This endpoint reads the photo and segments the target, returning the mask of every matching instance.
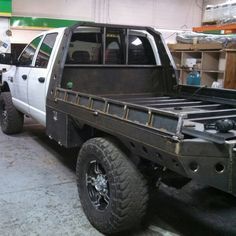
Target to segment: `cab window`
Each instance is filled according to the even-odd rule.
[[[133,35],[129,35],[128,55],[128,64],[133,65],[154,65],[156,64],[154,54],[151,46],[148,39],[146,37]]]
[[[35,67],[42,68],[47,68],[48,63],[56,40],[56,38],[58,34],[56,33],[50,33],[52,34],[47,34],[44,39],[40,47],[35,63]]]
[[[32,64],[35,53],[39,44],[40,43],[43,36],[38,36],[40,37],[35,38],[24,50],[20,56],[18,60],[19,64],[19,66],[31,66]]]

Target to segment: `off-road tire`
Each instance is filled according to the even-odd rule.
[[[130,161],[122,150],[111,140],[102,138],[93,138],[84,143],[79,153],[76,168],[77,182],[80,199],[85,214],[92,225],[99,231],[104,234],[113,234],[127,230],[139,225],[144,217],[146,212],[148,201],[148,189],[146,181],[134,164]],[[90,199],[86,183],[88,165],[95,159],[102,167],[105,170],[109,184],[110,198],[109,204],[105,210],[101,211],[95,208]]]
[[[24,118],[23,114],[16,109],[13,104],[11,94],[10,92],[2,92],[0,96],[0,123],[2,131],[6,134],[15,134],[21,132],[23,127]]]

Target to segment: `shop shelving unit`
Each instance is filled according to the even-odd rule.
[[[201,85],[204,85],[208,87],[211,87],[214,81],[218,81],[225,88],[236,89],[236,49],[226,49],[224,50],[171,50],[172,55],[177,67],[179,74],[179,79],[181,84],[186,84],[186,79],[191,70],[192,69],[186,66],[186,60],[190,58],[198,59],[199,63],[199,70],[201,77]]]

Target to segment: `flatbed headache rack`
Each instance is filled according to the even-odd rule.
[[[222,144],[229,140],[236,139],[236,131],[221,133],[214,130],[205,130],[204,125],[207,123],[212,123],[221,119],[230,119],[236,121],[236,107],[227,105],[221,103],[208,101],[203,99],[197,99],[192,95],[185,96],[177,95],[156,96],[152,94],[126,94],[104,95],[100,96],[94,95],[90,95],[70,90],[57,87],[54,94],[55,101],[60,101],[86,109],[93,112],[94,116],[98,116],[99,113],[112,118],[118,119],[129,124],[135,124],[154,131],[162,135],[169,137],[174,140],[179,141],[187,137],[190,138],[201,138],[215,143]]]
[[[65,89],[61,83],[61,79],[65,65],[65,61],[60,58],[66,58],[67,53],[66,49],[69,42],[68,37],[80,26],[103,27],[105,31],[107,26],[102,24],[80,23],[70,28],[61,47],[61,52],[58,56],[58,62],[53,71],[55,75],[51,81],[49,88],[50,92],[47,97],[48,107],[58,109],[64,112],[67,103],[68,108],[66,113],[77,119],[83,119],[85,123],[88,121],[87,110],[95,116],[103,115],[104,121],[94,119],[90,118],[90,124],[101,129],[100,122],[105,129],[104,122],[109,120],[118,120],[122,121],[122,125],[117,123],[117,127],[122,126],[122,129],[133,126],[148,130],[169,138],[176,141],[187,139],[199,138],[220,144],[224,144],[228,140],[236,139],[236,130],[231,130],[230,132],[222,133],[215,130],[206,130],[204,125],[218,120],[227,118],[236,121],[236,91],[216,89],[202,88],[178,85],[176,83],[175,69],[168,51],[164,44],[160,43],[161,41],[160,35],[154,29],[147,27],[109,25],[109,27],[127,29],[145,30],[153,36],[161,57],[163,74],[160,80],[164,81],[163,90],[156,88],[155,92],[139,94],[135,93],[129,93],[119,94],[115,92],[111,94],[106,93],[86,93],[76,90]],[[113,131],[112,121],[109,131]],[[127,68],[131,65],[125,65],[121,68]],[[59,101],[58,106],[53,102]],[[136,133],[141,134],[134,129],[132,130]],[[96,71],[96,66],[92,68]],[[69,109],[73,107],[73,111]]]

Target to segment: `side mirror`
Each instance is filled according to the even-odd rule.
[[[13,65],[15,61],[15,59],[14,59],[12,54],[10,53],[4,53],[0,54],[0,64],[2,64]]]

